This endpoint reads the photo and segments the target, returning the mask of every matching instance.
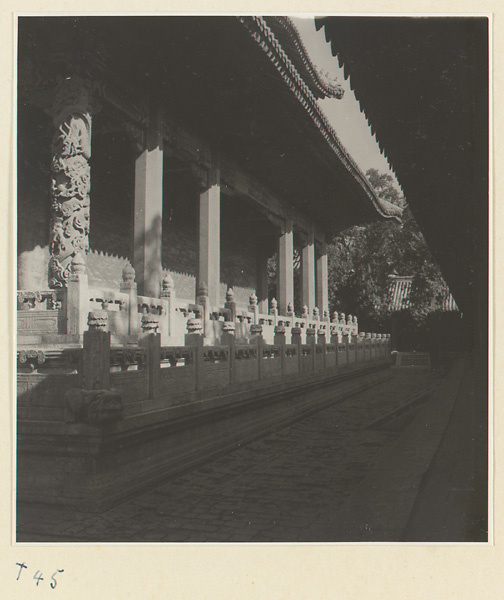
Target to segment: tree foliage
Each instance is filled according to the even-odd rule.
[[[410,298],[410,312],[415,321],[422,321],[428,313],[437,308],[447,293],[447,287],[409,208],[404,206],[402,224],[392,220],[353,227],[340,233],[328,249],[329,269],[329,290],[331,311],[335,310],[358,315],[362,328],[380,327],[387,322],[391,314],[389,289],[391,281],[389,275],[413,276]],[[404,199],[393,185],[392,177],[372,169],[367,172],[370,182],[378,191],[380,196],[399,205],[404,205]]]
[[[404,198],[394,184],[394,180],[390,174],[380,173],[375,169],[370,169],[365,173],[370,183],[377,192],[379,197],[392,203],[401,206],[404,204]]]

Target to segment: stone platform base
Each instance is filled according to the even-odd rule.
[[[383,381],[391,376],[389,361],[375,361],[364,365],[350,365],[328,373],[313,375],[300,381],[277,383],[266,387],[227,394],[222,389],[219,395],[179,406],[163,408],[147,413],[126,418],[118,423],[99,427],[85,424],[22,421],[18,425],[17,493],[19,502],[38,502],[75,506],[82,510],[97,512],[107,509],[136,492],[142,491],[252,440]]]

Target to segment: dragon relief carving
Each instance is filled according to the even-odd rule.
[[[50,239],[50,277],[49,284],[51,288],[65,287],[71,272],[71,260],[77,252],[87,253],[89,248],[89,212],[90,172],[89,159],[91,155],[91,116],[88,108],[89,96],[87,90],[74,81],[66,81],[58,93],[53,106],[54,121],[57,128],[53,139],[52,148],[53,157],[51,167],[52,174],[51,185],[52,213]]]

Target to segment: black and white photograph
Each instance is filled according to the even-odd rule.
[[[16,543],[87,544],[374,544],[378,543],[487,545],[492,541],[489,466],[489,161],[490,21],[488,16],[415,16],[235,14],[225,15],[40,15],[16,16],[15,105],[16,274],[15,537]],[[65,575],[57,564],[38,588],[62,581]],[[30,567],[17,566],[18,579],[34,577]]]

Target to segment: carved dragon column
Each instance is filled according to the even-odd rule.
[[[51,112],[56,130],[52,143],[51,186],[51,224],[49,249],[51,256],[49,264],[49,284],[50,288],[66,287],[71,270],[71,262],[76,253],[88,254],[89,244],[90,167],[89,162],[91,155],[91,97],[90,88],[78,77],[72,77],[65,80],[57,89]]]

